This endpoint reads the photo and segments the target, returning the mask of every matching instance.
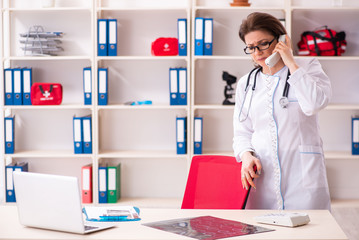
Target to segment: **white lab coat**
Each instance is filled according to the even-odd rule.
[[[292,73],[288,81],[290,85],[288,98],[289,104],[286,109],[280,106],[279,101],[282,96],[288,71],[286,66],[272,76],[261,73],[257,76],[256,86],[247,118],[244,122],[239,122],[239,113],[242,106],[248,74],[242,77],[237,84],[236,97],[236,103],[234,113],[234,134],[233,147],[236,158],[240,162],[240,154],[248,150],[253,151],[261,161],[262,169],[260,177],[255,179],[256,189],[252,188],[248,200],[246,209],[330,209],[330,199],[321,136],[320,138],[317,112],[327,106],[332,93],[330,81],[316,58],[310,59],[299,59],[295,61],[301,67]],[[248,111],[248,104],[245,103],[241,114],[246,115]],[[253,84],[254,72],[250,77]],[[248,92],[246,101],[250,101]]]

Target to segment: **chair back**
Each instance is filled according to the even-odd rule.
[[[235,157],[215,155],[200,155],[192,157],[192,160],[181,208],[184,209],[244,209],[249,192],[249,190],[243,189],[241,181],[241,169],[242,163],[236,161]]]

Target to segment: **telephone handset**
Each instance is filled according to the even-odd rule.
[[[277,52],[274,53],[265,60],[265,64],[269,67],[271,68],[276,65],[276,64],[279,60],[280,58],[280,54]],[[285,34],[280,36],[278,41],[285,42],[286,36]]]

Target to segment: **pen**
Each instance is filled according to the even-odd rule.
[[[100,216],[99,219],[100,217],[100,221],[122,221],[127,220],[127,216]]]

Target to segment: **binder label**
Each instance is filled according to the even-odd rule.
[[[90,187],[90,180],[89,182],[90,176],[90,169],[83,169],[83,181],[82,179],[83,184],[82,189],[85,190],[91,190]]]

